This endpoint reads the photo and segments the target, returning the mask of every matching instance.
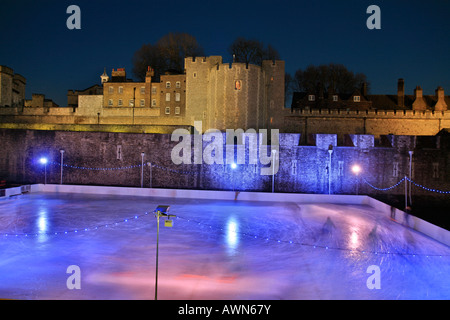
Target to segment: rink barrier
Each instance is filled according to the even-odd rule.
[[[245,201],[280,202],[287,202],[305,204],[323,203],[338,204],[367,205],[377,210],[390,219],[400,224],[422,233],[450,247],[450,232],[446,230],[389,205],[365,195],[339,195],[317,194],[276,193],[254,192],[216,191],[211,190],[167,189],[124,187],[96,186],[74,185],[36,184],[35,185],[23,186],[10,191],[13,195],[18,194],[19,190],[25,190],[29,192],[64,193],[99,194],[103,195],[126,196],[158,197],[165,198],[181,198],[215,200]]]

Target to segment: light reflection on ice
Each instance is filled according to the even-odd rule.
[[[238,233],[239,226],[237,221],[236,221],[234,217],[229,217],[231,218],[227,221],[226,234],[227,253],[231,256],[235,255],[237,247],[239,242]]]
[[[47,240],[48,236],[49,227],[48,218],[48,212],[46,208],[47,207],[40,207],[38,213],[37,221],[36,221],[38,233],[38,241],[40,242],[44,242]]]

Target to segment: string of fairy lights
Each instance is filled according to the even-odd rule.
[[[180,170],[169,168],[153,163],[147,163],[117,167],[95,167],[79,166],[66,164],[62,164],[63,167],[68,168],[81,170],[98,171],[107,171],[126,170],[144,167],[148,166],[149,167],[156,168],[168,172],[187,175],[196,175],[199,173],[194,171]],[[407,181],[411,182],[415,186],[421,188],[427,191],[432,192],[443,194],[450,194],[450,190],[446,191],[435,188],[430,188],[422,185],[405,176],[393,185],[388,187],[382,188],[377,187],[372,184],[363,177],[363,182],[372,188],[379,191],[388,191],[397,187],[403,183]],[[48,162],[54,165],[61,166],[61,164],[57,162]]]
[[[369,250],[365,250],[354,248],[335,247],[328,245],[307,243],[298,241],[294,239],[287,240],[268,237],[246,232],[242,232],[232,229],[212,225],[199,220],[177,216],[174,219],[185,221],[199,227],[218,232],[223,234],[228,233],[235,233],[236,236],[246,237],[250,239],[258,240],[267,243],[287,244],[289,245],[307,247],[314,249],[320,249],[333,251],[344,251],[352,253],[379,255],[396,255],[416,257],[441,257],[439,258],[450,256],[446,254],[433,254],[419,253],[399,252],[385,251]],[[93,226],[81,228],[76,228],[60,231],[49,232],[9,233],[0,233],[0,237],[7,238],[29,238],[47,236],[65,236],[90,232],[105,229],[111,229],[121,224],[129,223],[133,221],[141,220],[143,217],[152,216],[154,212],[146,212],[143,214],[131,216],[127,218]]]
[[[146,167],[150,167],[160,169],[169,172],[188,175],[194,175],[198,174],[198,172],[182,170],[177,170],[152,163],[144,163],[142,164],[133,165],[118,167],[93,167],[79,166],[64,164],[62,164],[63,167],[68,168],[81,170],[98,171],[109,171],[126,170],[130,169]],[[61,164],[57,162],[51,162],[49,163],[57,166],[61,166]]]

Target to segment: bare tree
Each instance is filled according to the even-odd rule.
[[[366,76],[362,73],[355,74],[351,71],[341,64],[329,64],[327,65],[322,65],[316,66],[310,65],[304,70],[297,70],[294,77],[294,81],[299,91],[316,92],[319,90],[331,90],[337,93],[351,93],[355,88],[360,87],[364,82],[368,85]]]
[[[194,36],[185,33],[169,33],[157,41],[156,44],[145,44],[138,50],[134,53],[133,60],[133,73],[136,78],[142,81],[144,80],[148,65],[154,69],[156,80],[161,75],[168,71],[179,73],[184,71],[184,57],[194,56],[192,57],[203,55],[203,49],[198,43]]]
[[[257,65],[262,65],[262,60],[279,60],[280,56],[277,50],[269,44],[266,48],[261,41],[252,39],[246,39],[242,37],[238,37],[229,47],[229,52],[233,57],[233,61],[236,62],[246,63],[248,65],[249,63]]]

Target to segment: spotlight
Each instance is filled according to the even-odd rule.
[[[44,165],[48,163],[48,159],[44,157],[43,157],[39,159],[39,162]]]
[[[353,173],[358,175],[361,171],[361,167],[358,165],[353,165],[352,167],[352,171]]]
[[[232,169],[236,169],[237,166],[236,163],[232,163],[231,166]]]

